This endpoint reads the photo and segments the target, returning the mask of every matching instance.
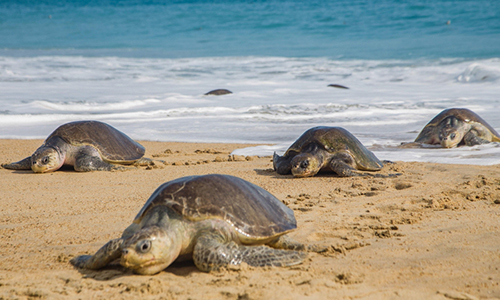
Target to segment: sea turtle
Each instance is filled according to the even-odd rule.
[[[468,109],[462,108],[450,108],[443,111],[432,119],[422,130],[415,140],[415,143],[426,144],[439,144],[445,148],[450,148],[462,145],[470,146],[492,142],[500,142],[500,135],[490,125],[474,112]]]
[[[291,145],[282,157],[274,153],[273,161],[273,165],[278,174],[284,175],[291,173],[296,177],[306,177],[313,176],[321,170],[331,170],[341,177],[367,175],[357,170],[370,171],[378,171],[384,166],[375,155],[364,147],[358,139],[346,130],[340,127],[330,127],[320,126],[309,129],[305,132]]]
[[[338,84],[329,84],[328,87],[331,87],[343,89],[349,89],[348,87]]]
[[[294,241],[285,234],[297,228],[293,211],[264,189],[240,178],[228,175],[212,174],[208,175],[183,177],[165,183],[159,186],[136,216],[134,221],[123,233],[121,238],[110,240],[93,255],[77,256],[70,261],[75,267],[89,269],[99,269],[120,258],[120,264],[140,274],[155,274],[166,268],[174,261],[192,258],[196,266],[203,271],[216,270],[229,265],[238,265],[244,262],[252,266],[289,266],[301,263],[306,257],[304,250],[314,249]]]
[[[216,90],[212,90],[204,94],[205,95],[215,95],[217,96],[222,95],[231,94],[233,93],[229,90],[225,89],[214,89]]]
[[[71,165],[77,171],[113,170],[123,168],[112,164],[132,164],[141,165],[150,164],[151,160],[143,158],[145,151],[144,147],[110,125],[97,121],[77,121],[64,124],[57,128],[31,156],[17,162],[2,165],[2,167],[9,169],[22,170],[27,170],[31,169],[37,173],[43,173],[57,170],[64,165]]]

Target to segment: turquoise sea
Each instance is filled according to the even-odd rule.
[[[413,59],[418,58],[435,59],[447,57],[478,58],[498,57],[500,50],[500,1],[451,0],[401,1],[396,0],[364,1],[339,0],[335,1],[136,1],[79,1],[21,0],[0,2],[0,47],[4,55],[20,56],[59,55],[108,56],[170,58],[244,56],[315,57],[337,59]]]
[[[435,115],[445,108],[466,107],[475,111],[500,132],[500,83],[500,1],[253,1],[0,1],[0,138],[44,138],[61,123],[91,118],[107,122],[139,140],[264,143],[271,146],[243,149],[241,153],[266,155],[283,150],[305,130],[316,125],[341,126],[349,130],[382,159],[472,163],[487,164],[500,163],[500,151],[496,144],[448,151],[435,149],[394,151],[394,146],[414,139],[423,126]],[[222,96],[203,96],[216,87],[230,89],[234,94]],[[345,85],[349,90],[326,87],[331,83]]]

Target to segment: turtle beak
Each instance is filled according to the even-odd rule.
[[[125,267],[130,268],[131,266],[132,265],[128,262],[130,258],[130,251],[128,249],[124,249],[123,251],[122,249],[122,256],[121,254],[120,264]]]

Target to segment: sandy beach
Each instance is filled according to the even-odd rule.
[[[1,208],[0,219],[0,299],[319,299],[500,299],[500,165],[482,166],[403,162],[386,165],[380,173],[385,174],[402,173],[396,178],[357,177],[341,178],[328,174],[302,179],[277,175],[272,169],[271,157],[230,157],[232,150],[252,145],[154,142],[142,141],[147,150],[145,156],[166,161],[151,167],[141,167],[125,171],[79,173],[69,169],[47,174],[0,169]],[[329,246],[326,253],[311,253],[302,265],[284,268],[256,268],[245,265],[209,273],[199,272],[192,262],[176,263],[154,276],[137,275],[119,265],[111,266],[99,271],[76,270],[69,262],[71,258],[83,254],[92,254],[110,239],[117,238],[130,223],[154,190],[162,183],[182,176],[212,173],[228,174],[237,176],[263,187],[294,210],[299,228],[289,235],[305,243]],[[0,140],[0,163],[16,161],[30,155],[43,140]]]

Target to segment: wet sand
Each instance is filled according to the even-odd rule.
[[[153,142],[141,142],[147,149],[146,156],[164,160],[166,164],[157,163],[153,168],[142,167],[121,172],[101,172],[79,173],[72,170],[64,170],[46,174],[0,169],[1,208],[0,219],[0,299],[216,299],[500,299],[500,165],[480,166],[402,162],[386,165],[380,174],[403,173],[395,178],[375,178],[371,177],[341,178],[328,174],[302,179],[278,175],[272,171],[271,157],[229,157],[232,150],[251,145]],[[120,236],[155,189],[164,182],[183,176],[211,173],[229,174],[240,177],[266,189],[294,210],[299,229],[290,234],[295,239],[312,244],[328,246],[328,251],[320,254],[310,253],[304,264],[285,268],[256,268],[245,265],[210,273],[199,272],[192,262],[176,263],[157,275],[151,276],[136,275],[117,264],[98,271],[85,271],[74,269],[69,260],[77,255],[92,254],[109,240]],[[43,140],[0,140],[0,163],[20,160],[29,155],[41,144]]]

